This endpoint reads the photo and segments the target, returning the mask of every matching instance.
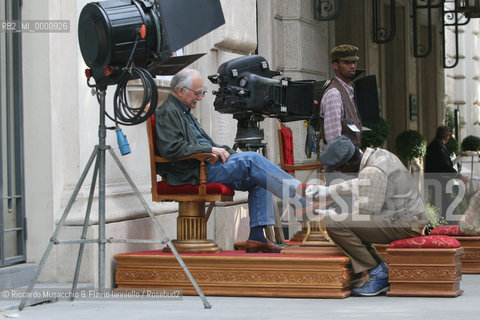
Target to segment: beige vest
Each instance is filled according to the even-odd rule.
[[[411,175],[399,159],[393,154],[383,149],[378,148],[372,149],[368,147],[362,159],[361,170],[367,167],[377,167],[388,175],[385,201],[380,214],[384,218],[400,219],[404,221],[413,222],[417,221],[419,226],[423,226],[426,220],[425,213],[425,206],[420,193]]]

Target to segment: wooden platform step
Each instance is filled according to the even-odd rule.
[[[344,298],[350,295],[349,283],[350,277],[348,266],[349,258],[344,256],[322,256],[271,254],[261,253],[247,254],[241,251],[226,251],[216,254],[181,254],[182,258],[199,285],[206,295],[231,296],[290,297],[317,298]],[[184,272],[173,255],[159,251],[152,251],[118,254],[114,256],[118,263],[116,267],[115,282],[119,288],[182,288],[184,295],[193,295],[197,294]]]
[[[453,238],[457,239],[461,244],[464,250],[460,256],[460,260],[462,264],[462,274],[480,274],[480,237],[472,236],[453,236]],[[374,244],[375,247],[384,260],[388,264],[390,259],[387,250],[390,246],[387,244]]]
[[[386,250],[388,254],[388,260],[390,291],[387,292],[387,296],[421,296],[454,297],[459,295],[463,292],[460,288],[462,265],[459,258],[464,248],[390,248]]]
[[[462,273],[467,274],[480,274],[480,236],[452,236],[459,241],[464,249],[464,252],[460,256],[460,260],[462,263]]]
[[[337,246],[333,244],[327,244],[314,246],[308,246],[300,244],[301,245],[292,245],[288,246],[281,251],[282,254],[287,255],[308,255],[331,256],[342,256],[346,257],[345,253]]]

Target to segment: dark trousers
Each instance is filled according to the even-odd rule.
[[[420,236],[422,231],[418,228],[412,228],[410,223],[400,220],[383,219],[368,215],[346,213],[346,214],[326,216],[326,226],[327,232],[331,239],[350,257],[354,273],[357,273],[374,268],[382,261],[381,257],[376,250],[371,244],[387,244],[393,241],[408,238]]]

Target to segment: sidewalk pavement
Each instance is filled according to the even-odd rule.
[[[132,319],[193,319],[197,320],[208,319],[300,319],[304,320],[313,319],[381,319],[396,320],[417,319],[421,320],[432,319],[438,320],[445,319],[480,319],[480,275],[462,275],[461,287],[464,291],[463,295],[453,298],[388,297],[384,296],[370,297],[349,297],[345,299],[258,298],[238,297],[207,297],[208,302],[212,305],[212,309],[204,309],[202,300],[197,296],[185,296],[179,301],[103,301],[95,300],[67,302],[63,301],[48,303],[27,307],[22,311],[15,309],[0,310],[0,319],[8,319],[13,318],[29,320],[60,320],[70,319],[74,320],[113,319],[117,320]],[[5,301],[0,300],[0,306],[5,306]],[[11,306],[13,301],[8,301]]]

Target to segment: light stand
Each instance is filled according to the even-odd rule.
[[[98,281],[99,289],[105,289],[105,247],[106,243],[120,243],[167,244],[202,300],[206,309],[210,309],[211,306],[177,251],[172,242],[168,237],[129,175],[110,146],[106,144],[105,107],[106,86],[93,91],[97,96],[100,107],[99,129],[98,134],[100,143],[96,145],[90,157],[67,205],[44,253],[32,281],[27,289],[26,293],[19,306],[19,310],[23,310],[29,295],[36,283],[39,275],[43,268],[53,246],[57,244],[80,244],[72,288],[71,300],[73,301],[74,293],[77,287],[80,268],[85,243],[98,243]],[[161,241],[136,239],[106,239],[105,232],[105,150],[109,151],[115,162],[134,191],[163,238]],[[80,240],[58,240],[57,237],[60,231],[84,181],[95,159],[96,159],[81,238]],[[98,219],[98,239],[87,239],[86,236],[97,176],[98,175],[99,200]]]

